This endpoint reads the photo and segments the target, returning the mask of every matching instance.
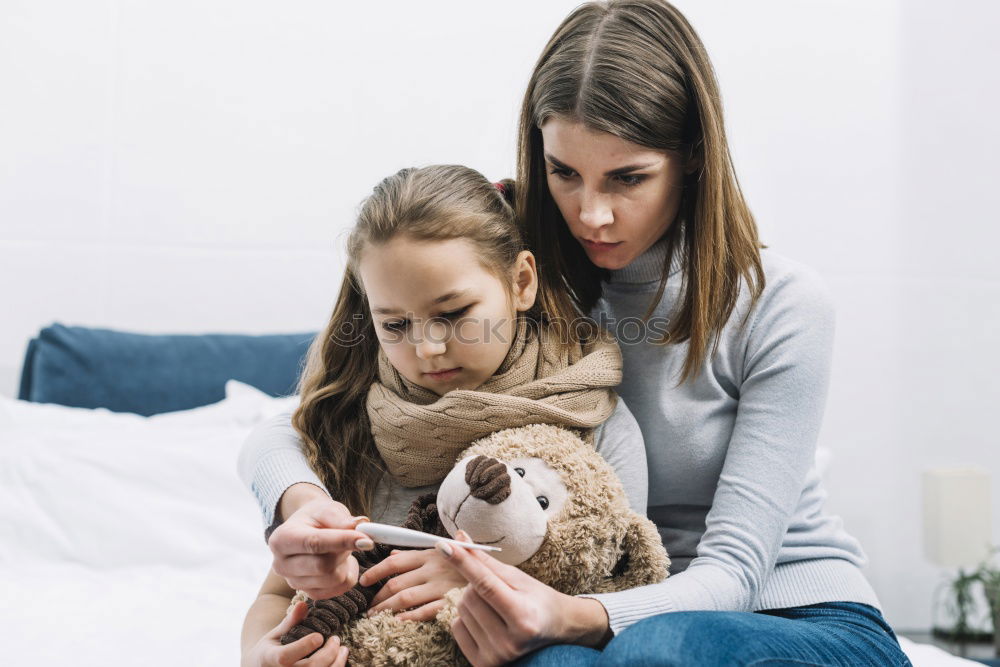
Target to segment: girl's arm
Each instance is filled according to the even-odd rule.
[[[258,501],[266,528],[265,538],[274,556],[272,569],[291,586],[303,591],[313,599],[324,599],[341,594],[357,584],[359,567],[351,553],[357,549],[368,550],[375,546],[368,536],[353,529],[361,518],[352,516],[345,506],[331,499],[322,483],[309,466],[301,450],[299,436],[291,424],[291,413],[282,413],[261,424],[253,430],[241,450],[237,465],[239,475]]]
[[[242,653],[245,657],[257,643],[268,633],[279,624],[286,614],[296,592],[289,587],[283,578],[275,574],[273,570],[269,570],[266,578],[255,600],[248,611],[244,621],[241,638]]]
[[[306,503],[316,498],[329,497],[322,482],[309,465],[302,451],[300,438],[291,423],[291,412],[278,414],[254,428],[243,445],[238,457],[237,468],[239,476],[257,500],[268,536],[274,527]]]
[[[644,618],[671,611],[694,610],[751,611],[775,564],[789,521],[796,509],[809,468],[813,465],[817,438],[826,399],[832,354],[834,317],[831,299],[819,278],[810,273],[798,272],[783,276],[765,290],[744,333],[745,353],[738,411],[723,467],[695,558],[686,570],[670,577],[663,582],[626,591],[589,596],[605,604],[614,633]]]
[[[306,616],[309,607],[301,601],[293,609],[288,608],[295,592],[287,586],[282,578],[270,570],[257,598],[249,610],[244,622],[241,639],[241,667],[267,667],[296,664],[308,656],[311,664],[334,667],[345,667],[347,659],[347,649],[341,646],[338,637],[332,637],[324,642],[322,634],[312,633],[286,645],[281,645],[280,638]]]

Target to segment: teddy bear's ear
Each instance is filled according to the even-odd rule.
[[[654,524],[646,518],[634,513],[622,541],[622,553],[610,576],[601,583],[599,592],[614,592],[661,581],[667,577],[670,562]]]

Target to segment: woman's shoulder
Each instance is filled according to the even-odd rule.
[[[763,312],[774,311],[782,311],[792,308],[797,311],[804,310],[833,314],[833,298],[826,281],[818,271],[804,263],[797,261],[769,248],[763,248],[760,253],[765,282],[755,309],[758,316]],[[741,296],[745,308],[750,305],[750,290],[744,286]]]
[[[731,317],[726,329],[734,350],[738,349],[744,361],[754,358],[763,353],[773,354],[783,350],[811,354],[816,350],[830,347],[835,326],[835,310],[833,296],[823,276],[810,266],[787,257],[773,250],[765,248],[760,253],[765,276],[764,288],[756,302],[752,301],[750,291],[745,285],[741,291],[738,307]]]
[[[788,257],[770,248],[763,248],[760,252],[761,260],[766,280],[765,290],[769,287],[783,287],[789,284],[793,287],[799,287],[806,289],[826,291],[826,284],[820,273],[809,265]]]

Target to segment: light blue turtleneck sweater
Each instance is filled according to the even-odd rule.
[[[704,360],[699,375],[678,386],[687,344],[659,346],[647,338],[635,343],[635,322],[618,330],[624,361],[624,379],[618,390],[642,430],[648,463],[648,515],[656,524],[672,561],[671,574],[664,582],[621,592],[588,596],[602,601],[614,632],[653,614],[686,610],[757,611],[836,601],[862,602],[879,608],[878,598],[860,570],[866,559],[858,542],[844,531],[841,520],[823,511],[825,495],[815,464],[816,442],[827,394],[834,324],[831,300],[816,273],[769,250],[761,251],[767,287],[742,327],[750,302],[745,289],[721,334],[717,349]],[[592,315],[609,323],[644,316],[655,294],[666,251],[661,241],[623,270],[613,272]],[[251,436],[241,455],[241,475],[259,498],[269,498],[263,509],[268,519],[281,492],[296,481],[318,482],[301,453],[286,442],[267,448]],[[682,275],[676,260],[664,293],[651,315],[653,323],[668,318],[678,297]]]
[[[861,602],[880,608],[878,598],[860,570],[867,560],[858,542],[844,530],[841,519],[823,511],[825,494],[815,464],[816,444],[827,394],[834,328],[833,304],[820,277],[807,268],[766,249],[761,252],[766,281],[764,292],[742,327],[751,300],[744,284],[736,308],[722,331],[717,349],[702,362],[698,376],[678,386],[688,344],[660,346],[650,342],[631,343],[635,328],[621,327],[619,339],[624,357],[623,381],[618,390],[643,431],[649,470],[648,516],[656,523],[672,561],[671,576],[664,582],[623,592],[591,596],[606,605],[614,632],[650,615],[681,610],[755,611],[837,601]],[[662,241],[625,268],[614,272],[591,316],[611,322],[643,317],[655,295],[666,254]],[[668,319],[679,298],[682,274],[676,257],[663,295],[650,317]]]

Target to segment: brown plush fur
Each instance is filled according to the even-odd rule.
[[[559,515],[549,520],[546,537],[538,551],[518,567],[528,574],[566,594],[596,593],[622,590],[663,580],[668,574],[669,561],[654,524],[630,509],[623,489],[612,468],[574,433],[552,425],[534,425],[500,431],[473,444],[459,458],[480,454],[504,461],[528,457],[539,457],[559,473],[570,494]],[[355,665],[389,666],[468,665],[449,632],[463,589],[454,589],[446,595],[447,603],[434,622],[401,621],[389,611],[354,621],[342,635],[343,643],[350,647],[350,662]]]

